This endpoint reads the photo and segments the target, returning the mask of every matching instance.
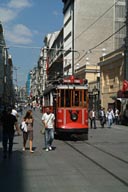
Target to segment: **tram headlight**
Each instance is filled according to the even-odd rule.
[[[78,117],[78,114],[76,113],[72,113],[71,116],[72,121],[77,121]]]

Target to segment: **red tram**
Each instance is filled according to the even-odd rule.
[[[80,134],[84,135],[87,140],[88,138],[88,86],[86,81],[82,79],[75,78],[74,76],[69,76],[69,77],[62,79],[50,84],[45,90],[43,100],[43,112],[46,107],[50,107],[53,111],[55,115],[56,118],[55,123],[55,133],[59,134],[63,133],[70,134]]]

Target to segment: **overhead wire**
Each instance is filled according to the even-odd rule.
[[[107,13],[120,1],[118,0],[110,7],[101,15],[92,23],[85,29],[77,36],[74,38],[74,41],[77,39],[84,33],[88,30],[94,25]],[[68,43],[65,47],[67,47],[72,41]],[[103,41],[105,41],[111,37],[109,36],[108,38]],[[82,59],[85,55],[86,54],[88,53],[85,53],[82,57]],[[80,53],[78,52],[79,54],[78,59],[80,57]],[[101,44],[103,43],[99,43],[98,46]],[[53,47],[52,49],[54,49]],[[112,35],[113,37],[113,34]],[[91,49],[92,51],[92,48]],[[81,58],[80,59],[81,61]]]
[[[119,1],[120,0],[118,0],[110,7],[101,15],[92,23],[85,29],[77,36],[74,38],[74,41],[77,39],[84,33],[88,30],[99,21],[102,17],[114,7]],[[65,47],[67,47],[72,41],[68,43]],[[79,55],[78,58],[80,57],[80,53],[78,51]],[[85,55],[82,56],[82,57],[83,58]],[[109,36],[108,38],[110,38]],[[53,47],[52,49],[54,49]],[[113,34],[112,35],[113,37]],[[99,42],[99,44],[100,44],[100,43]],[[82,51],[83,51],[83,50],[82,49]],[[86,53],[85,52],[85,54],[86,54]],[[80,59],[81,61],[81,58]],[[80,60],[78,60],[78,61],[79,61]]]
[[[122,27],[121,27],[115,32],[107,38],[92,48],[89,50],[92,50],[96,48],[108,40],[117,33],[123,29],[126,25],[125,23]]]
[[[103,13],[93,22],[85,29],[77,36],[74,38],[74,41],[77,39],[84,33],[88,30],[99,21],[102,17],[114,7],[119,1],[119,0],[116,1],[116,2]],[[69,42],[66,46],[66,47],[72,42],[73,41]]]
[[[83,56],[76,62],[79,62],[81,60],[90,52],[101,45],[102,44],[107,41],[117,33],[123,29],[123,28],[127,25],[125,24],[121,27],[115,32],[105,39],[93,47],[89,49],[89,50],[85,52]]]
[[[89,29],[100,20],[103,16],[117,4],[119,0],[118,0],[110,7],[100,16],[91,24],[85,29],[77,36],[76,37],[74,40],[76,40],[78,38]],[[7,47],[21,48],[36,49],[41,49],[41,47],[37,46],[29,46],[15,45],[10,45]],[[0,46],[3,46],[3,44],[0,44]],[[71,42],[72,42],[73,41],[69,42],[68,46]],[[52,49],[57,49],[55,48],[49,48]]]
[[[73,39],[75,40],[78,39],[80,36],[88,30],[99,21],[102,17],[116,5],[119,1],[120,0],[118,0],[110,7],[101,15],[92,23],[85,29],[77,36]],[[122,28],[124,28],[125,25],[123,26],[118,30],[107,38],[92,48],[85,52],[85,53],[77,62],[81,60],[85,55],[87,55],[88,52],[96,48],[100,45],[102,44],[109,39],[114,35],[119,32]],[[42,49],[41,47],[35,46],[29,46],[15,45],[9,45],[8,47],[20,48],[31,49]],[[78,58],[76,58],[77,60],[80,56],[79,50],[78,53],[79,54]],[[70,41],[68,45],[65,45],[67,46],[71,43]],[[56,48],[51,48],[54,49],[56,50]],[[2,45],[0,44],[0,46],[4,46]],[[57,51],[59,50],[58,48]],[[82,51],[84,51],[83,49]]]

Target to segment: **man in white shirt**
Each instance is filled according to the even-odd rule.
[[[46,151],[52,150],[52,143],[54,139],[54,124],[55,116],[52,112],[51,114],[50,108],[46,108],[46,112],[43,114],[42,118],[42,122],[45,128],[45,133],[44,135],[45,139]]]
[[[111,128],[113,122],[114,116],[113,110],[110,108],[107,110],[106,116],[108,123],[108,128]]]
[[[116,107],[115,112],[115,124],[118,125],[119,123],[119,111]]]
[[[15,106],[13,106],[11,114],[15,116],[17,119],[18,117],[19,116],[17,110],[16,112]]]
[[[92,128],[96,129],[96,113],[94,109],[94,108],[90,111],[89,115],[90,121],[90,127],[92,130]]]
[[[99,113],[100,123],[102,128],[104,128],[104,125],[106,121],[105,109],[103,108],[101,108]]]

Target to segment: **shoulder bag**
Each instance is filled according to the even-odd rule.
[[[45,127],[43,126],[40,131],[41,134],[44,134],[45,132]],[[46,125],[49,121],[52,115],[51,113],[49,117],[49,118],[46,123]]]

